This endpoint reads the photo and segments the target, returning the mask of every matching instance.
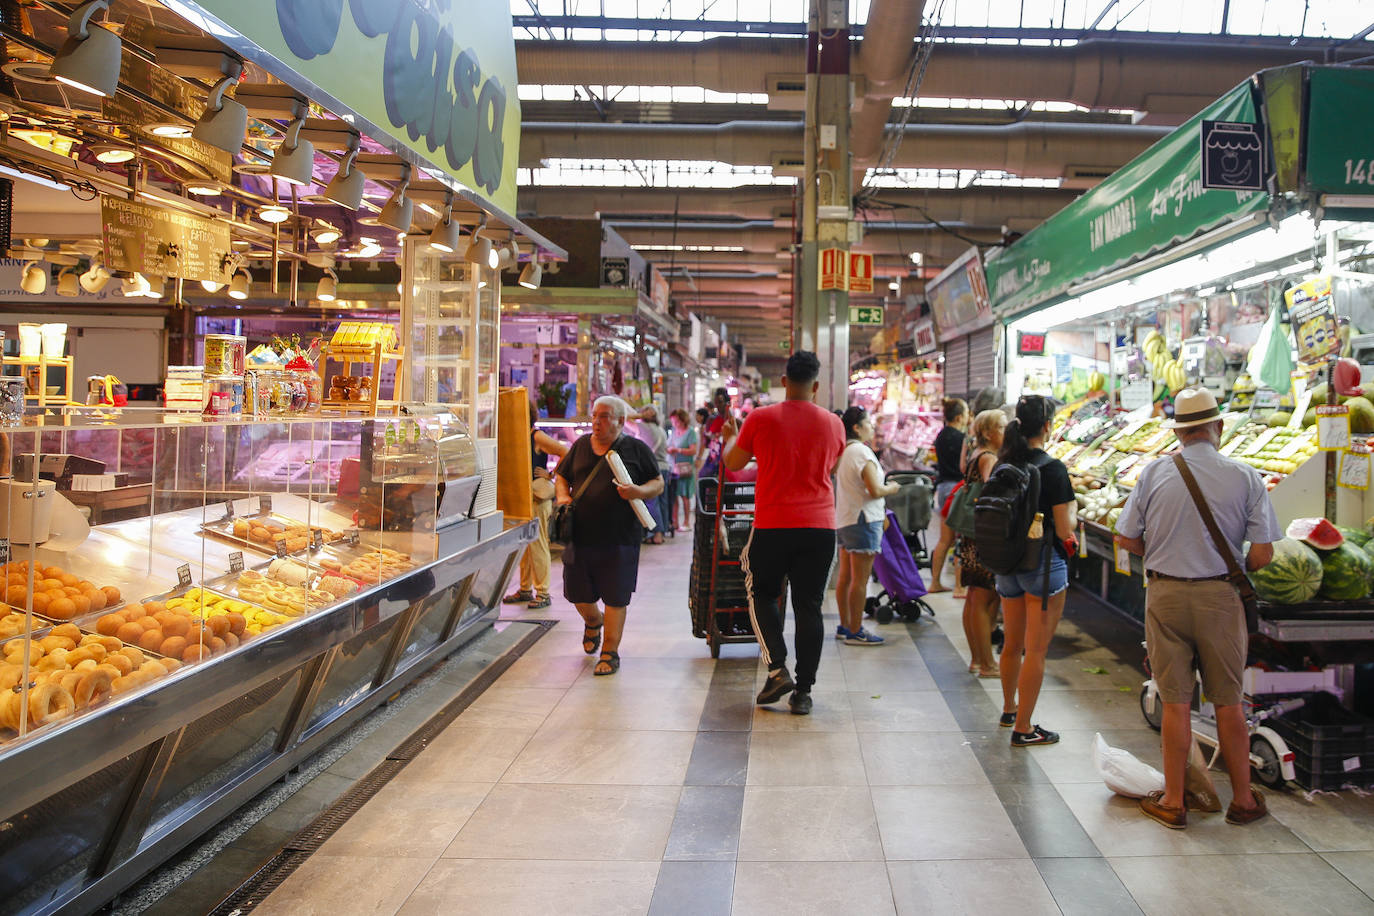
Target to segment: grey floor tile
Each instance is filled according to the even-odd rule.
[[[915,916],[919,914],[962,914],[1010,912],[1056,916],[1060,911],[1032,861],[1028,859],[967,859],[936,861],[894,861],[887,864],[898,916]]]
[[[1266,792],[1267,802],[1272,815],[1315,851],[1374,851],[1374,795],[1360,795],[1347,791],[1331,794],[1305,793],[1298,791]],[[1218,786],[1224,800],[1229,801],[1230,793],[1225,783],[1218,777]]]
[[[1072,812],[1052,785],[999,783],[994,788],[1021,840],[1032,857],[1063,857],[1078,858],[1096,856],[1099,852]]]
[[[993,788],[989,786],[920,786],[916,787],[875,787],[871,790],[874,808],[881,828],[882,846],[888,861],[905,860],[989,858],[1029,858],[1028,854]]]
[[[868,785],[872,786],[889,785],[985,785],[989,782],[982,770],[967,738],[960,732],[884,732],[859,732]]]
[[[1036,755],[1044,748],[1011,748],[1010,743],[1010,729],[998,728],[994,730],[978,732],[965,732],[964,736],[970,743],[970,747],[988,779],[993,784],[1014,784],[1049,783],[1048,777],[1036,761]]]
[[[1085,858],[1057,858],[1037,859],[1035,864],[1044,882],[1065,916],[1100,916],[1107,913],[1122,916],[1141,912],[1140,908],[1108,861],[1100,857]]]
[[[455,723],[444,730],[407,764],[394,781],[409,784],[416,784],[431,780],[461,782],[494,782],[499,780],[534,734],[534,728],[471,728]]]
[[[697,733],[684,785],[701,785],[743,786],[746,782],[751,734],[747,732],[716,732],[705,731]]]
[[[735,690],[722,690],[713,688],[708,693],[698,726],[699,732],[729,731],[746,732],[751,729],[755,713],[755,695],[753,691]]]
[[[1198,913],[1198,901],[1208,900],[1207,912],[1228,916],[1299,909],[1305,914],[1329,914],[1335,916],[1371,911],[1371,900],[1326,861],[1314,853],[1285,854],[1142,856],[1110,859],[1112,866],[1144,912],[1168,916]]]
[[[1374,899],[1374,851],[1357,851],[1355,852],[1326,852],[1321,854],[1324,859],[1340,872],[1355,886],[1368,896]]]
[[[545,916],[549,914],[639,916],[648,910],[659,865],[658,861],[636,861],[441,859],[399,909],[400,916]],[[345,908],[336,914],[352,914]]]
[[[876,690],[872,691],[850,691],[848,697],[853,716],[854,727],[859,731],[940,732],[956,732],[961,730],[939,691]]]
[[[730,916],[733,895],[736,865],[733,859],[726,861],[665,861],[660,865],[648,916]]]
[[[507,769],[500,780],[504,783],[658,785],[680,786],[685,776],[695,737],[690,732],[564,729],[545,727],[537,732]]]
[[[737,855],[745,791],[743,787],[729,786],[688,786],[683,788],[664,855],[665,860],[734,860]]]
[[[811,734],[758,732],[752,735],[747,779],[748,785],[801,786],[859,786],[868,785],[857,733],[852,732],[826,732]]]
[[[784,912],[789,916],[833,916],[844,913],[878,916],[895,913],[892,890],[883,861],[839,862],[822,861],[812,862],[753,862],[741,861],[736,869],[732,916],[776,916]]]
[[[751,786],[746,789],[740,836],[739,861],[766,861],[853,862],[882,860],[883,852],[870,791],[864,787],[771,787]]]
[[[254,913],[269,916],[335,916],[342,913],[359,916],[390,916],[397,911],[425,877],[434,863],[434,858],[380,858],[373,856],[334,856],[316,852],[254,909]]]

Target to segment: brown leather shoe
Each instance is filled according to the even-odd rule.
[[[1227,823],[1235,825],[1246,825],[1265,817],[1268,812],[1264,797],[1260,791],[1252,786],[1251,791],[1255,805],[1250,808],[1239,808],[1234,800],[1228,807],[1225,819]]]
[[[1153,792],[1139,800],[1139,807],[1146,816],[1171,829],[1182,829],[1186,827],[1187,819],[1186,809],[1182,807],[1173,807],[1162,804],[1162,799],[1164,792],[1162,790]]]

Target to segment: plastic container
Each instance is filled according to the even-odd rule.
[[[244,382],[241,377],[234,375],[217,375],[205,377],[203,387],[202,415],[206,417],[238,417],[242,415],[244,404]]]
[[[205,369],[207,376],[222,375],[231,375],[242,376],[245,370],[247,350],[246,337],[233,335],[207,334],[205,338]]]
[[[35,483],[3,478],[0,482],[0,536],[8,537],[11,543],[37,544],[48,541],[56,486],[55,481],[39,479],[35,493]]]
[[[1374,780],[1374,720],[1348,710],[1331,694],[1322,692],[1310,695],[1305,706],[1298,710],[1266,721],[1285,741],[1293,752],[1297,783],[1309,789],[1336,789],[1347,783],[1365,785]]]
[[[19,331],[19,357],[37,359],[41,354],[42,350],[43,336],[41,326],[36,323],[20,323],[18,327]]]

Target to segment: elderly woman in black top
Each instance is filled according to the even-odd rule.
[[[943,410],[945,425],[935,439],[934,448],[937,466],[936,501],[937,516],[940,522],[940,536],[931,558],[931,580],[928,591],[932,593],[947,591],[941,582],[941,574],[946,557],[954,542],[954,533],[947,525],[942,514],[938,514],[956,485],[962,480],[965,434],[969,418],[968,406],[962,399],[950,398],[943,401]]]

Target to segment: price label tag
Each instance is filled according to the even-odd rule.
[[[1277,429],[1270,428],[1261,433],[1240,454],[1247,456],[1256,454],[1263,449],[1266,444],[1277,435]]]
[[[359,532],[357,530],[353,530],[347,533],[346,542],[351,546],[356,546],[359,544],[360,540]]]
[[[232,551],[229,556],[229,571],[234,574],[241,573],[244,569],[244,559],[242,551]]]
[[[1351,437],[1349,421],[1349,408],[1345,405],[1321,405],[1316,408],[1317,420],[1316,424],[1318,445],[1319,449],[1329,451],[1339,451],[1349,448],[1351,444]]]
[[[1288,423],[1287,427],[1291,429],[1298,429],[1302,428],[1302,421],[1304,416],[1310,405],[1312,398],[1312,393],[1310,389],[1302,392],[1296,396],[1295,407]],[[1295,386],[1299,383],[1295,378]]]
[[[1121,574],[1127,576],[1131,576],[1131,553],[1127,550],[1125,546],[1118,541],[1114,540],[1113,544],[1114,548],[1115,566],[1116,571]]]
[[[323,547],[323,533],[322,529],[317,528],[312,529],[311,542],[311,549],[317,551]]]
[[[1229,441],[1218,450],[1220,455],[1229,456],[1239,448],[1247,440],[1243,437],[1237,436]]]
[[[270,514],[272,511],[272,497],[269,493],[265,495],[261,495],[258,499],[260,513],[265,514]]]
[[[282,558],[287,556],[286,544],[284,539],[275,540],[275,550],[277,557]]]
[[[180,587],[185,587],[191,585],[192,581],[191,570],[189,564],[183,564],[177,568],[178,583]]]
[[[232,518],[235,514],[235,509],[233,499],[225,500],[225,518]]]
[[[0,563],[8,563],[10,560],[10,542],[8,538],[0,538]]]
[[[1338,467],[1337,482],[1339,486],[1351,489],[1362,490],[1369,490],[1371,471],[1371,456],[1369,450],[1364,447],[1340,453]]]
[[[1154,383],[1150,378],[1127,380],[1120,388],[1120,401],[1123,408],[1128,410],[1149,409],[1153,402]]]

